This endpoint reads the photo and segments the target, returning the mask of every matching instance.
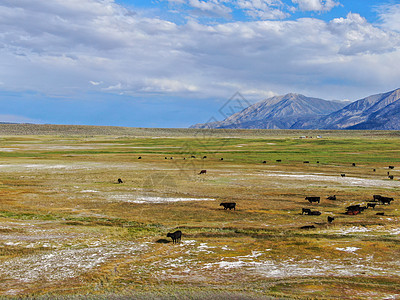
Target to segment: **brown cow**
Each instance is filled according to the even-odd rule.
[[[206,174],[207,171],[205,170],[201,170],[199,174],[199,175],[202,174]]]

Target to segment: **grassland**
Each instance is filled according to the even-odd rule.
[[[143,129],[134,128],[5,124],[0,127],[0,295],[11,297],[29,296],[46,298],[61,297],[164,299],[213,299],[217,298],[250,299],[292,298],[301,299],[395,299],[400,297],[399,238],[400,143],[399,132],[379,131],[310,131]],[[395,198],[391,205],[381,205],[354,216],[344,215],[345,206],[368,203],[374,193]],[[183,232],[182,243],[173,246],[166,234],[177,229]],[[224,211],[218,204],[224,201],[237,202],[237,211]],[[320,216],[301,215],[302,207],[322,211]],[[309,205],[304,196],[321,196],[321,203]],[[316,229],[300,230],[303,225],[314,225]],[[327,224],[327,215],[336,217],[332,224]],[[326,200],[327,195],[336,195],[337,200]],[[387,178],[387,171],[394,175],[394,181]],[[208,174],[197,174],[205,168]],[[119,177],[125,182],[116,184]]]

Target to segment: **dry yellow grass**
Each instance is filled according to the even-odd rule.
[[[301,132],[291,131],[213,131],[173,130],[127,129],[116,136],[115,128],[1,125],[0,130],[4,134],[0,141],[0,295],[46,297],[89,294],[95,297],[122,297],[153,298],[171,296],[196,299],[229,297],[248,298],[276,297],[329,299],[340,298],[354,299],[399,297],[399,218],[399,195],[400,141],[396,132],[375,132],[369,136],[366,132],[323,132],[323,139],[297,139]],[[396,198],[391,205],[380,205],[354,217],[343,214],[346,206],[366,203],[375,193]],[[173,245],[165,235],[177,229],[183,230],[182,244]],[[219,203],[226,201],[238,203],[235,211],[223,210]],[[321,216],[300,215],[303,207],[321,211]],[[321,196],[321,204],[308,204],[304,196]],[[387,179],[388,165],[395,165],[394,180]],[[314,225],[316,229],[300,230],[302,225]],[[337,195],[336,201],[326,200],[327,195]],[[327,223],[327,215],[336,217],[332,224]],[[205,168],[208,174],[197,174]],[[376,212],[384,212],[385,216],[377,216]],[[125,182],[116,184],[119,177]]]

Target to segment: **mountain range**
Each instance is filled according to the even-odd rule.
[[[194,125],[190,128],[235,128],[258,129],[347,129],[370,130],[400,130],[400,89],[389,92],[370,96],[351,103],[344,101],[325,100],[292,93],[281,96],[277,96],[263,100],[248,107],[239,112],[232,115],[221,121]]]

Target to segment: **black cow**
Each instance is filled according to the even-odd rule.
[[[277,160],[275,161],[277,162],[281,162],[283,160],[279,159]]]
[[[393,198],[388,197],[384,197],[382,196],[379,201],[383,204],[387,204],[386,203],[390,205],[390,202],[394,200]]]
[[[388,177],[391,181],[392,179],[393,181],[394,177],[393,175],[389,175]]]
[[[354,163],[352,163],[352,166],[355,167],[357,165]]]
[[[352,205],[347,207],[346,210],[346,214],[351,215],[355,215],[361,213],[362,209],[361,209],[359,204],[357,205]]]
[[[118,178],[118,184],[123,183],[122,179]]]
[[[225,160],[223,159],[225,158],[220,158],[221,161]]]
[[[207,171],[205,170],[201,170],[199,174],[199,175],[202,174],[206,174]]]
[[[374,167],[373,172],[376,172],[376,169]]]
[[[327,200],[336,200],[336,195],[331,196],[327,197]]]
[[[358,204],[356,205],[352,205],[347,207],[346,210],[347,208],[346,214],[351,215],[355,215],[360,213],[366,209],[367,209],[367,206],[361,206]]]
[[[302,215],[305,214],[309,215],[311,213],[311,209],[306,208],[302,208],[302,214],[301,212]]]
[[[384,212],[380,212],[375,214],[378,215],[383,216],[384,214]]]
[[[375,209],[376,203],[367,203],[367,208],[372,207],[374,209]]]
[[[208,156],[203,156],[203,159],[206,159],[207,157]]]
[[[358,203],[357,205],[352,205],[345,208],[348,210],[359,210],[360,209],[360,205]]]
[[[138,159],[142,159],[141,155],[140,157],[139,155]]]
[[[312,212],[308,214],[311,215],[318,215],[316,216],[321,215],[321,212],[317,211],[310,211]]]
[[[305,197],[305,200],[308,200],[311,204],[312,202],[316,202],[320,203],[320,197]]]
[[[192,158],[196,158],[193,154],[191,157]]]
[[[173,233],[169,233],[168,232],[167,237],[171,237],[174,244],[180,242],[181,240],[182,232],[179,230]]]
[[[263,164],[266,164],[267,162],[268,161],[263,161]]]
[[[300,229],[313,229],[316,227],[313,225],[308,225],[300,227]]]
[[[346,175],[345,174],[341,174],[341,177],[345,177]]]
[[[380,201],[380,200],[382,196],[380,195],[373,195],[373,201],[377,202]]]
[[[166,160],[169,158],[165,157],[165,161]]]
[[[394,169],[394,166],[390,166],[387,168],[391,169]]]
[[[305,161],[302,163],[308,164],[309,162],[310,161]]]
[[[221,204],[219,205],[224,207],[224,210],[230,209],[229,210],[233,209],[235,210],[236,203],[234,202],[225,202],[223,203],[219,203]]]
[[[328,223],[332,223],[335,218],[330,216],[328,216],[327,219]]]
[[[321,162],[318,161],[315,163],[319,164]]]

